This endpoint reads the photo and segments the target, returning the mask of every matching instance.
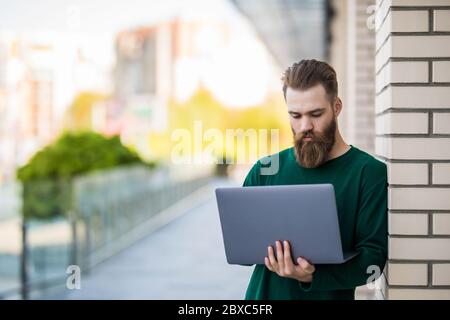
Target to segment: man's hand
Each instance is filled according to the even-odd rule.
[[[306,260],[300,257],[297,259],[298,265],[294,265],[291,255],[290,245],[288,241],[284,241],[284,251],[280,241],[276,241],[276,258],[272,246],[268,246],[268,257],[265,257],[265,265],[270,271],[275,272],[280,276],[285,277],[292,278],[302,282],[312,282],[312,276],[316,268]]]

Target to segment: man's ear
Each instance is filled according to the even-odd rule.
[[[333,108],[334,114],[337,117],[340,113],[342,109],[342,102],[340,98],[338,96],[335,100]]]

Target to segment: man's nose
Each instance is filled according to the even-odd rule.
[[[312,131],[313,127],[311,121],[304,119],[306,120],[302,121],[300,129],[301,132],[304,133],[311,131]]]

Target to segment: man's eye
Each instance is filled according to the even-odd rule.
[[[290,115],[295,119],[297,119],[301,117],[298,115]]]
[[[313,117],[319,117],[323,114],[321,113],[319,114],[312,114]]]

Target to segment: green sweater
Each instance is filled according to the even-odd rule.
[[[277,173],[272,175],[261,175],[260,171],[263,166],[259,160],[249,172],[244,182],[244,186],[307,184],[330,183],[334,186],[337,206],[342,244],[344,251],[356,250],[360,253],[352,259],[342,264],[316,264],[312,283],[302,283],[290,278],[281,277],[266,268],[263,261],[255,267],[247,289],[245,298],[249,300],[266,299],[297,299],[301,300],[314,299],[354,299],[355,287],[365,285],[368,278],[374,275],[373,266],[378,266],[381,273],[384,267],[387,255],[387,172],[386,165],[365,152],[351,145],[349,150],[342,155],[326,162],[317,168],[308,169],[301,166],[296,162],[293,147],[279,152],[279,169]]]

